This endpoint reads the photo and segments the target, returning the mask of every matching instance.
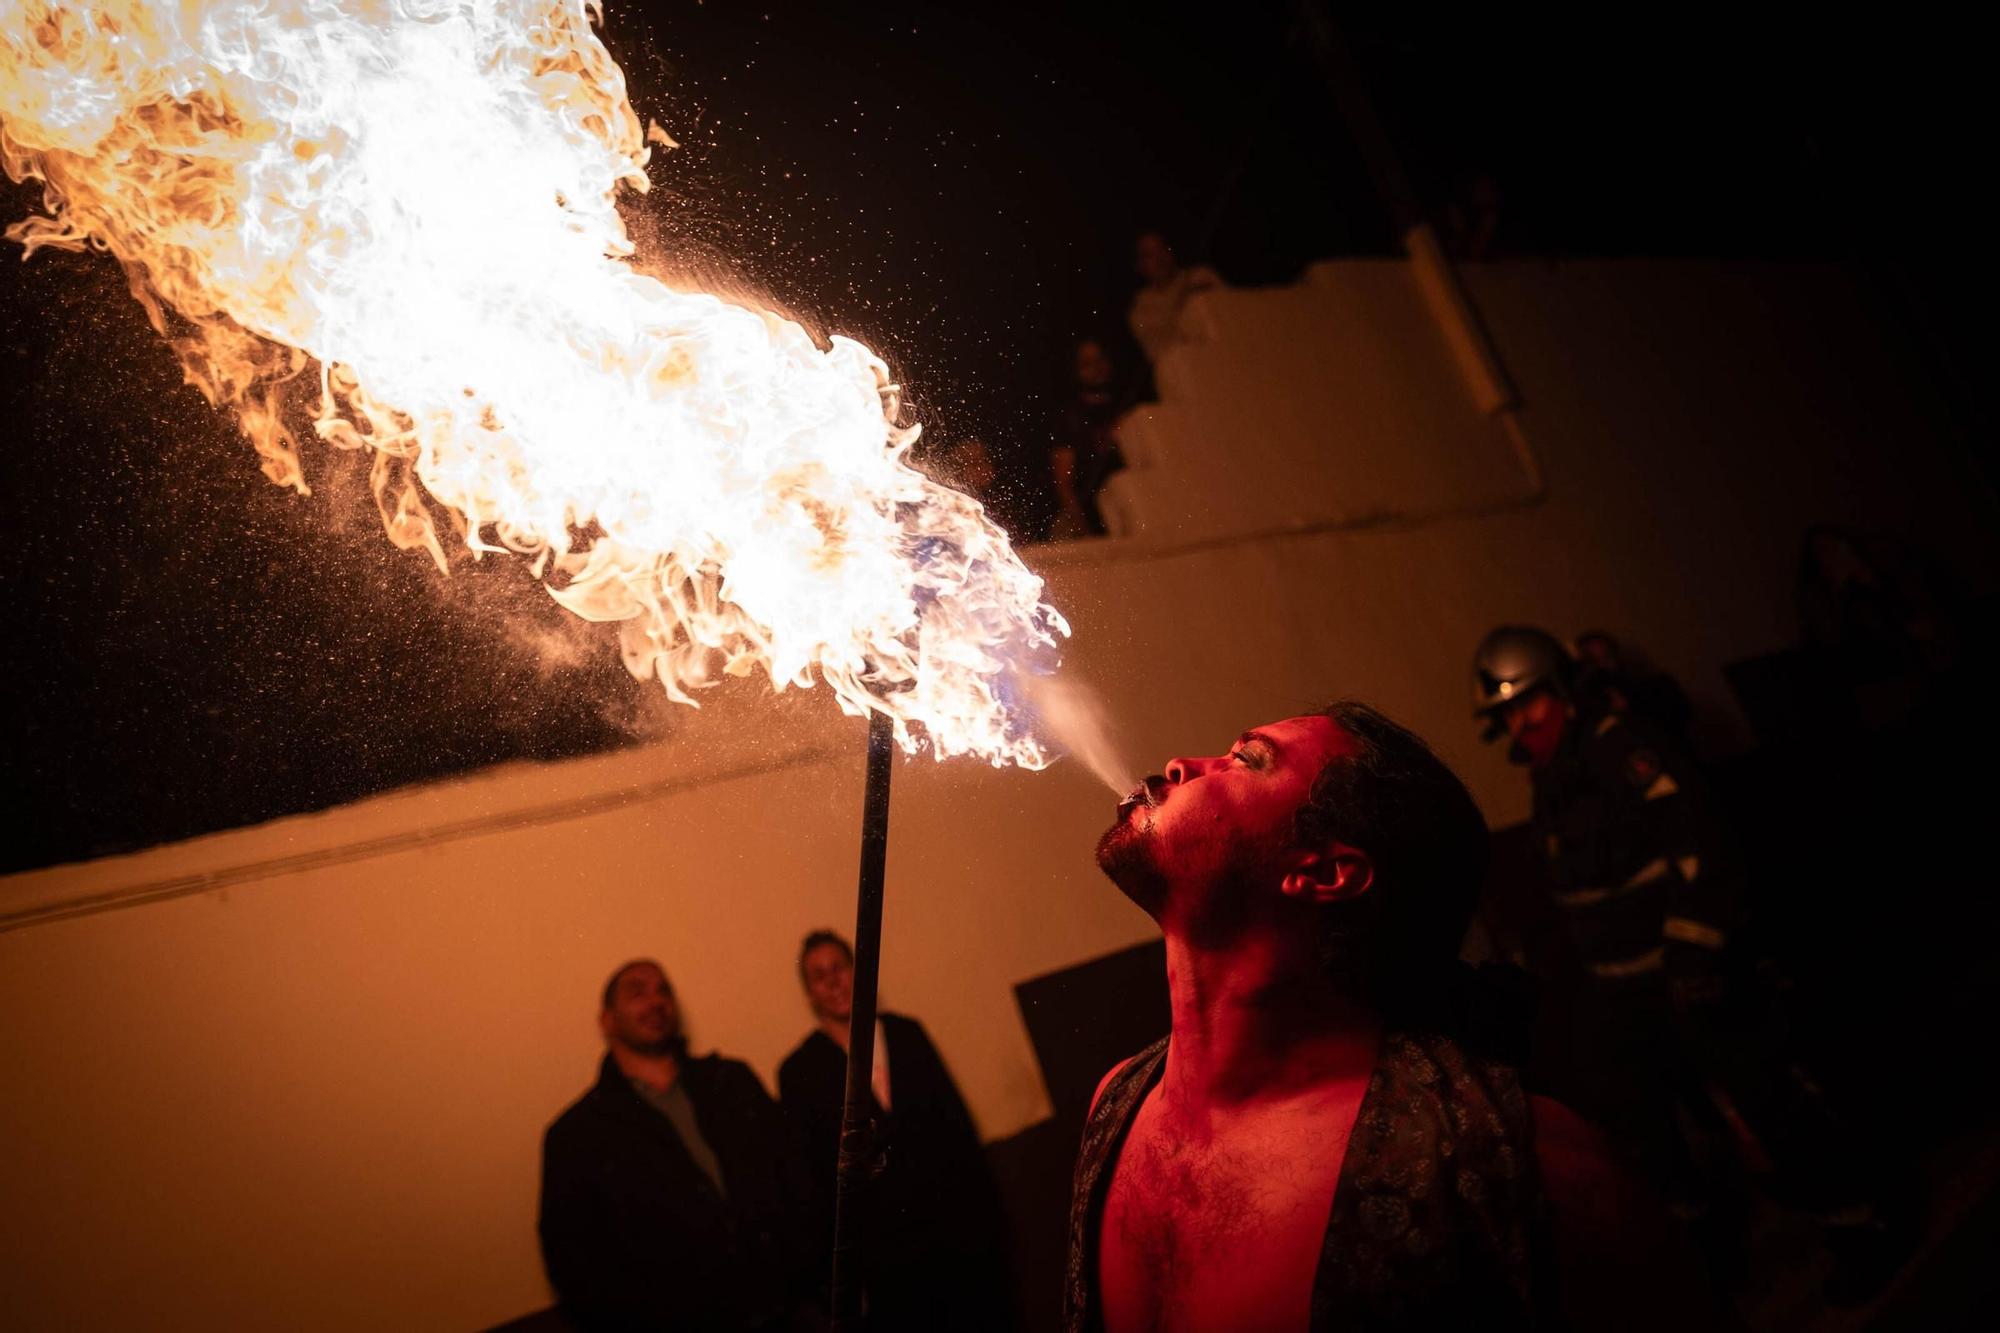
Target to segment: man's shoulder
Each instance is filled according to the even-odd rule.
[[[592,1135],[606,1117],[602,1084],[597,1082],[565,1107],[550,1123],[545,1131],[544,1139],[545,1145],[557,1145]]]
[[[572,1130],[580,1123],[587,1120],[592,1114],[589,1105],[594,1089],[587,1091],[571,1102],[552,1119],[547,1128],[546,1135],[552,1138]]]
[[[682,1062],[682,1077],[692,1074],[696,1077],[711,1080],[739,1080],[745,1077],[755,1079],[756,1075],[747,1062],[712,1051],[704,1055],[687,1057]]]
[[[1561,1312],[1568,1326],[1676,1329],[1713,1326],[1712,1298],[1700,1276],[1701,1266],[1652,1194],[1614,1155],[1603,1132],[1568,1107],[1544,1097],[1530,1097],[1536,1140],[1536,1159],[1548,1205],[1549,1233]],[[1633,1291],[1647,1292],[1647,1300],[1634,1302]]]
[[[879,1015],[885,1035],[892,1035],[900,1039],[914,1039],[927,1045],[930,1043],[927,1031],[919,1020],[911,1016],[884,1011]]]
[[[1583,744],[1583,759],[1600,780],[1613,787],[1628,787],[1640,796],[1651,796],[1663,787],[1687,781],[1691,764],[1675,739],[1645,720],[1618,712],[1608,712],[1594,719],[1581,719],[1589,730]]]
[[[807,1034],[781,1061],[778,1074],[781,1087],[820,1072],[833,1065],[843,1063],[837,1059],[829,1060],[829,1051],[835,1057],[839,1057],[839,1048],[822,1032],[816,1029]]]
[[[762,1079],[747,1062],[715,1052],[703,1056],[691,1057],[682,1063],[682,1076],[691,1094],[761,1102],[769,1099],[769,1092]]]
[[[1529,1096],[1533,1124],[1536,1160],[1550,1207],[1562,1229],[1573,1234],[1593,1235],[1601,1242],[1613,1243],[1653,1205],[1643,1188],[1614,1154],[1607,1136],[1597,1126],[1564,1104],[1543,1096]]]
[[[1538,1154],[1580,1164],[1610,1163],[1609,1142],[1602,1131],[1580,1114],[1555,1099],[1538,1094],[1530,1094],[1528,1098]]]

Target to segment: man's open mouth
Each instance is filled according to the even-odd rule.
[[[1157,808],[1159,801],[1153,792],[1150,779],[1139,782],[1118,804],[1117,813],[1121,819],[1128,815],[1132,810],[1143,804],[1149,808]]]

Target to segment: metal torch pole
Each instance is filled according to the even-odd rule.
[[[844,1107],[838,1158],[831,1286],[832,1326],[835,1333],[853,1333],[861,1327],[861,1201],[877,1157],[870,1103],[877,1010],[876,1005],[893,742],[891,720],[881,711],[871,711],[870,719],[854,946],[854,965]]]

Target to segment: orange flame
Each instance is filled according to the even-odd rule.
[[[907,466],[911,443],[886,366],[860,343],[836,336],[823,349],[796,323],[638,273],[616,202],[620,186],[645,191],[648,150],[619,69],[593,31],[597,0],[0,0],[0,162],[15,180],[42,180],[48,212],[7,230],[26,247],[108,248],[196,387],[235,414],[272,481],[306,492],[289,407],[303,389],[322,440],[372,452],[373,486],[389,538],[447,565],[446,545],[522,555],[560,603],[587,620],[619,622],[625,665],[681,701],[721,673],[767,672],[777,688],[825,679],[847,713],[889,712],[902,745],[1040,768],[1050,757],[1012,705],[1009,674],[1028,659],[1049,659],[1068,627],[979,505]]]

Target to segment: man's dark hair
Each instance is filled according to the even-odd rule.
[[[641,966],[648,966],[660,971],[669,991],[673,990],[671,980],[667,978],[663,968],[655,960],[644,958],[631,960],[619,966],[609,977],[602,991],[602,1007],[607,1010],[612,1007],[618,985],[623,976],[633,968]]]
[[[1362,988],[1366,998],[1386,1014],[1407,1016],[1445,998],[1448,980],[1481,890],[1488,849],[1487,827],[1473,798],[1455,774],[1419,737],[1365,704],[1341,700],[1319,710],[1353,742],[1353,749],[1322,768],[1294,822],[1300,843],[1317,847],[1335,839],[1366,852],[1375,867],[1373,889],[1351,902],[1331,905],[1324,913],[1322,945],[1326,964]]]
[[[807,934],[801,944],[798,956],[798,968],[801,980],[805,981],[805,962],[810,953],[819,946],[831,944],[838,947],[852,964],[854,957],[853,949],[846,939],[832,930],[818,929]]]

